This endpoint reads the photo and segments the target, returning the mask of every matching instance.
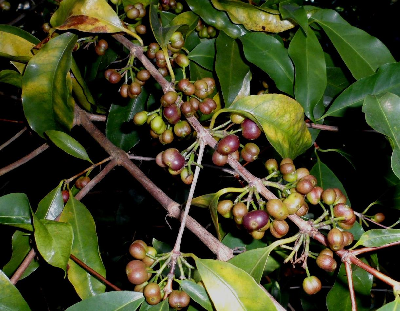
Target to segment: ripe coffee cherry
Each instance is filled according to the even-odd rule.
[[[97,42],[95,49],[96,54],[100,56],[104,55],[106,51],[108,48],[108,44],[106,40],[102,39]]]
[[[242,150],[241,153],[242,158],[247,162],[252,162],[258,158],[258,155],[260,151],[259,147],[256,144],[252,143],[247,143]]]
[[[147,27],[145,25],[141,24],[139,26],[138,24],[135,28],[135,29],[137,33],[143,35],[147,33]]]
[[[274,159],[270,159],[265,162],[265,166],[268,171],[269,175],[270,174],[278,170],[278,164],[276,160]]]
[[[194,94],[195,90],[195,86],[187,79],[183,79],[178,83],[178,87],[185,95],[190,96]]]
[[[239,161],[240,157],[239,151],[238,150],[230,154],[231,157],[237,161]]]
[[[67,203],[67,202],[69,199],[69,192],[68,190],[64,190],[60,193],[62,194],[63,202],[66,203]]]
[[[326,189],[322,192],[321,197],[324,203],[330,205],[334,204],[336,199],[336,193],[333,188],[330,188]]]
[[[281,164],[280,167],[280,172],[284,175],[294,173],[296,170],[295,165],[294,167],[293,163],[284,163],[286,164]]]
[[[128,89],[128,95],[130,98],[134,98],[141,94],[142,88],[140,84],[136,82],[132,82]]]
[[[353,218],[354,214],[354,212],[352,208],[347,205],[340,203],[334,206],[333,212],[335,217],[343,217],[345,218],[344,221],[347,221]]]
[[[163,155],[163,152],[160,152],[156,157],[156,164],[161,167],[167,167],[165,163],[164,163],[162,159]]]
[[[307,203],[305,201],[302,206],[298,209],[296,213],[295,213],[296,215],[301,217],[306,215],[308,213],[309,207]]]
[[[206,81],[206,83],[208,87],[208,95],[211,95],[213,92],[215,88],[215,81],[214,79],[209,77],[202,78],[202,79],[205,83]]]
[[[243,218],[248,212],[247,207],[244,203],[240,202],[236,204],[235,204],[232,209],[232,213],[234,217],[235,222],[238,224],[242,224],[243,222]]]
[[[202,113],[207,115],[212,113],[216,108],[217,106],[216,102],[212,99],[210,98],[206,98],[199,104],[199,108]]]
[[[283,220],[287,218],[289,214],[288,208],[287,207],[281,200],[277,199],[272,199],[267,202],[266,207],[268,214],[277,220]]]
[[[336,199],[334,203],[335,204],[341,203],[346,204],[347,199],[346,197],[341,190],[337,188],[333,188],[336,194]]]
[[[178,150],[174,148],[169,148],[163,152],[162,159],[164,163],[165,164],[170,168],[175,171],[177,171],[184,167],[185,161],[184,157],[180,154]]]
[[[347,231],[343,231],[342,233],[344,238],[344,246],[348,246],[352,244],[354,240],[354,237],[352,233]]]
[[[235,124],[241,124],[245,119],[246,118],[242,116],[242,115],[234,113],[231,113],[230,117],[231,121]]]
[[[191,102],[185,101],[187,102],[183,102],[180,108],[181,112],[187,117],[190,117],[194,115],[196,111],[195,111],[190,103]]]
[[[218,203],[217,208],[218,213],[222,215],[222,216],[226,218],[230,218],[231,216],[231,211],[233,207],[233,202],[230,200],[223,200]]]
[[[174,139],[174,135],[171,129],[166,129],[159,137],[160,142],[163,144],[163,145],[172,143],[172,142]]]
[[[143,245],[144,241],[143,243],[143,241],[139,242],[135,241],[130,245],[129,250],[129,252],[133,258],[141,260],[142,259],[146,257],[147,247],[147,245]]]
[[[180,172],[181,179],[185,184],[190,185],[193,181],[194,176],[193,173],[189,173],[189,170],[186,168],[185,168]]]
[[[325,254],[319,254],[316,260],[317,265],[322,269],[328,272],[334,272],[337,267],[337,263],[333,257]]]
[[[327,237],[329,246],[333,251],[337,251],[343,249],[344,245],[344,238],[342,233],[343,232],[336,228],[334,228],[330,230]]]
[[[339,222],[339,226],[343,229],[348,230],[352,228],[356,220],[356,216],[355,214],[352,218],[346,221],[343,221]]]
[[[188,136],[191,132],[191,128],[188,122],[184,120],[183,121],[181,120],[176,123],[174,127],[174,132],[177,137],[181,137],[182,138]]]
[[[173,91],[169,91],[162,96],[160,100],[163,107],[166,107],[171,105],[175,103],[178,98],[178,94],[177,93]]]
[[[303,179],[299,181],[296,186],[296,191],[304,195],[308,194],[314,187],[314,186],[310,181],[306,179]]]
[[[279,239],[286,235],[287,234],[289,230],[289,226],[287,222],[284,220],[274,220],[272,223],[271,227],[270,225],[270,231],[273,236]]]
[[[136,74],[136,78],[142,81],[146,81],[150,79],[151,75],[149,71],[145,69],[142,70],[141,70]]]
[[[140,260],[132,260],[127,264],[126,269],[126,273],[129,281],[133,284],[138,285],[143,283],[149,279],[149,277],[146,269],[146,265]]]
[[[188,67],[190,62],[188,57],[184,54],[178,54],[176,58],[175,59],[176,64],[183,68]]]
[[[324,249],[320,252],[320,256],[322,254],[327,255],[331,257],[333,257],[334,254],[333,254],[332,250],[328,249],[330,248],[326,248]]]
[[[227,155],[234,152],[239,149],[240,143],[238,136],[231,134],[232,135],[228,135],[219,141],[217,148],[217,150],[220,154]]]
[[[249,119],[245,119],[241,124],[242,132],[242,136],[246,138],[246,139],[253,140],[257,138],[261,135],[261,131],[258,126],[255,122]]]
[[[304,203],[304,198],[302,194],[298,193],[291,193],[283,202],[286,207],[287,207],[289,215],[295,214],[305,202]]]
[[[208,85],[205,81],[201,80],[197,80],[194,84],[195,88],[195,94],[198,98],[203,99],[207,97],[208,95]]]
[[[75,183],[76,188],[81,189],[83,188],[89,183],[91,179],[87,176],[82,176],[78,178]]]
[[[281,160],[283,161],[280,162],[280,166],[281,166],[288,163],[291,164],[293,164],[293,160],[289,158],[285,158]]]
[[[159,303],[161,300],[161,291],[159,285],[156,283],[148,283],[144,289],[143,292],[144,295],[147,303],[151,305],[155,305]]]
[[[283,174],[283,176],[282,176],[284,180],[290,183],[295,182],[297,179],[297,173],[298,172],[294,171],[291,173],[287,174]]]
[[[138,3],[134,4],[134,7],[138,9],[140,13],[139,16],[139,18],[143,18],[146,14],[146,10],[143,4],[141,3]]]
[[[181,112],[179,108],[174,104],[173,105],[163,108],[163,114],[166,120],[171,124],[175,124],[180,120],[181,116]]]
[[[170,307],[175,308],[178,310],[179,310],[188,306],[190,302],[190,297],[187,293],[183,291],[173,290],[170,295],[169,294],[168,300]]]
[[[146,122],[148,118],[148,114],[147,111],[143,111],[136,113],[133,119],[133,122],[137,125],[142,125]]]
[[[306,168],[299,168],[295,171],[297,172],[297,176],[298,180],[300,180],[304,177],[310,175],[310,173],[308,169]]]
[[[123,98],[127,98],[128,96],[128,92],[129,86],[127,84],[123,84],[120,89],[120,94]]]
[[[141,12],[137,9],[133,7],[134,8],[129,9],[126,13],[126,16],[130,19],[137,19],[139,17],[140,13]]]
[[[248,231],[252,231],[257,230],[263,227],[267,224],[269,219],[269,215],[265,211],[261,210],[253,210],[255,211],[248,212],[243,218],[243,225]]]
[[[199,100],[196,100],[198,99],[192,97],[189,101],[195,111],[197,111],[199,108],[199,104],[200,104]]]
[[[312,295],[317,293],[321,290],[322,286],[322,285],[319,279],[315,276],[309,276],[303,280],[303,289],[308,295]]]
[[[321,198],[321,197],[323,190],[321,187],[314,187],[307,195],[307,199],[311,204],[316,205],[320,202]]]
[[[212,161],[215,165],[220,166],[222,166],[226,164],[228,160],[228,156],[227,155],[223,155],[219,153],[216,151],[215,150],[212,157]]]
[[[152,257],[147,256],[148,255],[156,256],[157,255],[157,251],[154,247],[148,246],[146,256],[144,259],[142,259],[143,263],[145,263],[146,266],[149,267],[155,262],[155,259],[151,258]]]
[[[385,219],[385,215],[382,213],[377,213],[373,216],[372,220],[378,223],[380,223],[384,221]]]

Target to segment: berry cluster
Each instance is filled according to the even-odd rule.
[[[213,38],[217,36],[217,31],[214,27],[210,26],[207,26],[200,18],[196,26],[195,30],[197,31],[200,38]]]

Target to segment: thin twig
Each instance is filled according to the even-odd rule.
[[[18,268],[14,273],[10,280],[11,283],[15,285],[21,277],[28,267],[33,260],[36,255],[35,250],[33,249],[31,249],[21,264]]]
[[[352,306],[352,311],[357,311],[357,306],[354,288],[353,281],[353,275],[352,277],[353,272],[351,267],[351,263],[347,261],[344,262],[345,265],[346,273],[348,281],[348,286],[351,300]]]
[[[141,161],[155,161],[155,158],[153,157],[146,157],[138,156],[130,154],[128,155],[129,159]]]
[[[352,249],[352,254],[356,256],[357,256],[364,253],[368,252],[372,252],[377,250],[394,246],[399,245],[400,245],[400,240],[399,242],[395,242],[387,244],[382,246],[376,247],[367,247],[359,249],[353,250]]]
[[[4,149],[7,146],[14,141],[24,133],[27,129],[27,127],[25,127],[21,130],[11,138],[7,141],[1,145],[0,146],[0,150]]]
[[[83,171],[73,176],[65,181],[67,183],[71,182],[71,181],[80,176],[91,170],[96,167],[102,164],[111,160],[112,158],[113,157],[109,157],[99,162],[92,165]]]
[[[89,113],[88,112],[88,116],[91,121],[94,121],[105,122],[107,118],[105,115],[101,115]]]
[[[0,176],[1,176],[9,172],[14,169],[15,169],[31,160],[35,157],[40,154],[48,148],[50,146],[46,143],[36,149],[26,156],[11,164],[10,164],[7,166],[0,169]]]

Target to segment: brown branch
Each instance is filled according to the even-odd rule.
[[[31,249],[21,264],[18,268],[14,273],[10,280],[10,282],[14,285],[16,284],[28,267],[29,265],[33,260],[36,255],[35,250],[33,249]]]
[[[94,121],[105,122],[107,118],[105,115],[101,115],[89,113],[87,113],[88,117],[91,121]]]
[[[27,127],[25,127],[21,130],[11,138],[7,141],[1,145],[0,146],[0,150],[4,149],[7,146],[23,134],[27,129]]]
[[[339,131],[339,128],[335,126],[331,126],[320,124],[310,123],[306,123],[306,126],[309,128],[323,130],[337,132]]]
[[[0,169],[0,176],[1,176],[11,171],[12,170],[17,168],[22,165],[26,163],[35,157],[40,154],[48,148],[50,146],[46,143],[41,146],[26,156],[15,162],[7,166]]]
[[[353,279],[353,272],[351,267],[351,263],[347,261],[345,261],[344,264],[345,264],[346,274],[347,275],[349,291],[352,305],[352,311],[357,311],[357,306],[354,288]]]
[[[387,244],[382,246],[376,247],[365,247],[360,249],[352,250],[352,254],[356,256],[357,256],[360,254],[362,254],[368,252],[372,252],[381,249],[391,247],[396,245],[400,245],[400,240],[399,242],[395,242]]]

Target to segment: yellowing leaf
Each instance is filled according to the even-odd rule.
[[[226,11],[232,21],[237,24],[243,24],[246,29],[256,31],[263,31],[265,32],[280,33],[296,26],[288,20],[282,20],[278,11],[272,10],[265,10],[243,2],[231,0],[212,0],[212,4],[219,10]]]

